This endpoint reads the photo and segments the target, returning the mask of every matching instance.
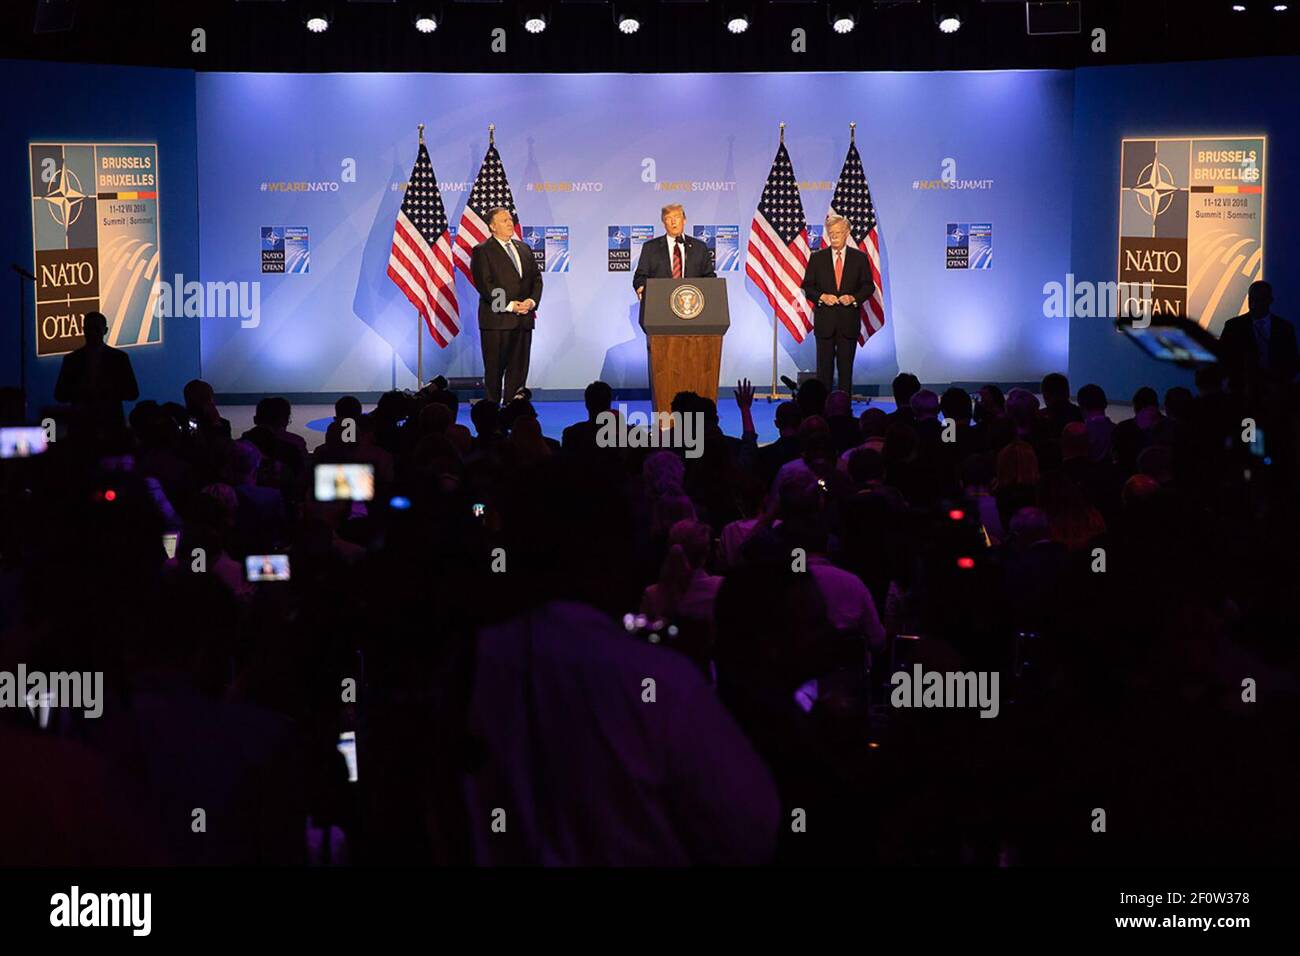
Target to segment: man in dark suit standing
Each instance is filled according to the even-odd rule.
[[[509,400],[521,395],[526,384],[537,305],[542,292],[543,279],[528,246],[514,236],[514,218],[509,208],[497,207],[489,212],[488,221],[491,236],[473,249],[471,257],[471,272],[480,298],[478,317],[484,364],[486,399],[500,405],[503,393]]]
[[[661,209],[661,219],[665,228],[665,234],[644,242],[633,279],[633,283],[638,299],[642,298],[647,278],[714,278],[716,274],[705,243],[684,234],[686,219],[682,204],[668,204]]]
[[[1264,281],[1255,281],[1248,289],[1248,312],[1228,320],[1219,339],[1221,363],[1225,366],[1233,391],[1240,392],[1253,385],[1291,382],[1300,366],[1294,325],[1272,313],[1273,296],[1271,285]]]
[[[831,247],[819,250],[810,256],[802,288],[805,297],[814,304],[814,333],[816,338],[818,375],[829,391],[832,387],[832,372],[838,367],[838,388],[852,395],[852,372],[855,352],[862,325],[861,307],[875,292],[868,255],[848,244],[850,229],[848,221],[843,216],[833,215],[827,218],[825,232]]]
[[[89,312],[84,316],[83,325],[84,346],[63,357],[55,388],[55,401],[72,405],[75,420],[90,432],[115,433],[123,428],[122,402],[137,400],[139,392],[130,359],[126,352],[104,344],[108,329],[106,316],[98,312]]]

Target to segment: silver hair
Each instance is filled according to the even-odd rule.
[[[838,223],[842,223],[851,230],[851,225],[846,217],[841,215],[832,213],[825,218],[825,229],[828,233],[832,226]]]

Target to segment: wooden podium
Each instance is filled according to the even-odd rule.
[[[678,392],[691,391],[717,402],[723,336],[729,327],[729,315],[725,280],[718,278],[650,278],[647,282],[641,303],[640,324],[647,337],[649,374],[653,407],[656,412],[668,412],[673,398]]]

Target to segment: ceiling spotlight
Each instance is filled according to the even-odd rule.
[[[1284,3],[1276,3],[1272,9],[1276,12],[1286,12],[1288,9],[1288,5]]]
[[[429,34],[435,32],[439,25],[439,18],[434,10],[422,9],[416,11],[413,17],[413,23],[417,31],[423,34]]]
[[[945,34],[953,34],[960,30],[964,22],[963,11],[964,4],[959,3],[954,0],[934,0],[933,6],[934,20],[939,30]]]
[[[308,31],[315,34],[320,34],[326,32],[329,28],[331,24],[331,18],[328,11],[320,10],[313,10],[304,17],[304,23]]]
[[[723,22],[730,33],[737,35],[744,33],[750,28],[753,20],[751,5],[741,0],[733,0],[723,5]]]
[[[838,34],[846,34],[853,31],[857,23],[857,13],[850,4],[832,2],[828,8],[829,21],[834,31]]]
[[[522,17],[522,22],[526,31],[532,34],[539,34],[547,29],[549,17],[545,8],[535,6],[525,8]]]
[[[1240,3],[1236,3],[1231,6],[1232,11],[1237,13],[1246,12],[1246,6]]]
[[[614,10],[614,20],[619,31],[627,36],[639,31],[642,25],[641,11],[638,6],[627,2],[617,4]]]

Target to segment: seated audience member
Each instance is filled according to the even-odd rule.
[[[998,386],[990,384],[986,384],[977,391],[978,399],[975,410],[975,419],[977,423],[989,423],[1006,416],[1006,403],[1004,394]]]
[[[231,427],[229,422],[220,415],[211,385],[201,379],[193,379],[185,385],[183,391],[183,400],[186,411],[195,422],[199,434],[209,439],[223,439],[227,441],[231,440]]]
[[[798,405],[790,400],[779,403],[775,411],[774,422],[779,435],[775,441],[760,447],[757,452],[757,464],[760,479],[766,488],[770,486],[780,468],[787,463],[798,458],[800,454],[799,429],[804,416]]]
[[[1156,391],[1152,388],[1143,386],[1133,394],[1132,403],[1134,415],[1133,420],[1138,428],[1148,432],[1152,431],[1163,418],[1160,409],[1159,400]]]
[[[824,493],[815,480],[793,478],[781,487],[781,513],[784,520],[779,535],[790,549],[801,549],[806,556],[808,569],[822,594],[829,624],[839,635],[862,640],[870,651],[878,651],[884,648],[885,635],[870,592],[862,580],[854,574],[835,566],[830,559]]]
[[[475,452],[479,454],[488,453],[503,441],[503,433],[500,422],[500,408],[496,403],[485,400],[481,400],[471,405],[471,421],[475,428],[474,444]]]
[[[808,479],[836,482],[836,491],[843,491],[843,475],[837,473],[835,452],[826,420],[818,415],[804,419],[800,424],[798,434],[800,445],[800,456],[788,462],[780,468],[772,484],[772,489],[778,493],[780,488],[790,481]]]
[[[268,487],[277,487],[290,497],[300,494],[307,481],[307,454],[304,439],[287,431],[291,418],[291,404],[283,398],[269,397],[258,402],[254,416],[254,427],[243,434],[240,439],[254,445],[260,453],[262,470],[257,481]]]
[[[888,416],[890,426],[902,424],[909,425],[913,424],[913,415],[911,407],[911,399],[921,388],[920,382],[916,375],[906,372],[900,372],[892,381],[891,388],[896,410]]]
[[[467,775],[465,791],[474,862],[483,865],[685,865],[758,864],[772,859],[781,820],[777,794],[769,772],[699,671],[682,655],[628,638],[607,616],[582,603],[554,601],[479,631],[468,728],[483,744],[484,761]],[[493,807],[515,808],[505,833],[492,831]],[[656,684],[655,705],[644,704],[645,680],[653,674]]]
[[[1088,439],[1088,454],[1091,461],[1101,461],[1109,458],[1111,453],[1111,442],[1115,424],[1106,414],[1108,402],[1105,392],[1099,385],[1088,384],[1079,389],[1078,401]]]
[[[284,500],[278,489],[259,486],[257,480],[262,458],[258,448],[249,441],[241,440],[231,444],[224,470],[225,481],[235,492],[237,507],[231,543],[235,557],[240,559],[249,554],[272,554],[287,541],[287,518]]]
[[[711,626],[713,617],[713,603],[723,578],[706,573],[705,569],[712,543],[710,528],[701,522],[685,519],[675,523],[668,532],[668,550],[659,580],[646,588],[642,598],[641,611],[651,619],[673,622],[688,620],[697,624]]]
[[[1009,525],[1011,517],[1023,508],[1036,506],[1038,501],[1039,470],[1037,457],[1032,446],[1024,441],[1015,441],[1003,448],[996,457],[996,473],[992,489],[996,498],[1001,521],[1004,527]]]
[[[841,454],[858,445],[861,440],[859,424],[852,414],[851,398],[847,392],[837,389],[830,393],[826,401],[826,417],[832,440],[837,452]]]
[[[888,415],[881,408],[869,407],[860,414],[858,422],[859,430],[858,443],[841,454],[838,464],[840,470],[847,472],[849,459],[853,452],[860,448],[868,448],[877,452],[883,452],[885,434],[888,428]]]
[[[597,442],[603,413],[612,413],[613,391],[609,385],[601,380],[589,384],[584,391],[584,403],[587,414],[586,420],[567,426],[562,433],[561,447],[564,454],[586,461],[592,461],[600,455],[618,456],[618,448],[600,448]]]
[[[1005,536],[997,499],[993,491],[996,473],[994,456],[990,454],[971,455],[963,461],[959,471],[961,491],[964,498],[975,505],[982,528],[988,536],[990,545],[1000,544]]]
[[[1084,421],[1081,409],[1070,401],[1070,386],[1067,376],[1058,372],[1052,372],[1043,377],[1041,384],[1041,393],[1043,397],[1044,406],[1041,413],[1050,434],[1059,435],[1064,427],[1070,423]]]
[[[829,388],[818,378],[809,378],[800,385],[794,398],[804,418],[815,416],[825,419],[825,408],[829,393]]]

